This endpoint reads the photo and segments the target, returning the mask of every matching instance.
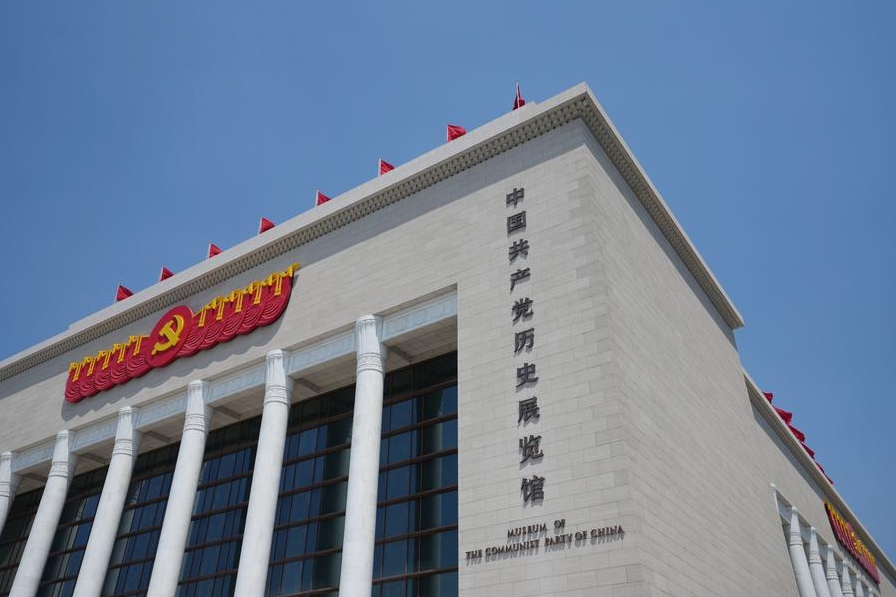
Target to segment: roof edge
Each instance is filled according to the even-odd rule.
[[[582,119],[729,327],[735,329],[743,325],[742,318],[621,137],[586,84],[581,83],[543,102],[529,102],[521,108],[505,114],[382,175],[341,194],[326,204],[300,214],[261,235],[250,238],[212,258],[199,263],[167,279],[74,323],[65,331],[0,362],[0,381],[5,380],[190,297],[391,204],[405,198],[576,119]]]

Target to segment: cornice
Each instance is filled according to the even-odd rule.
[[[351,190],[270,230],[197,265],[73,325],[69,330],[0,363],[0,381],[7,379],[162,310],[187,301],[191,297],[338,229],[486,161],[554,129],[579,119],[583,121],[716,308],[728,326],[734,329],[743,325],[742,318],[720,286],[586,85],[581,84],[543,102],[529,104],[480,127],[405,164],[388,173]]]

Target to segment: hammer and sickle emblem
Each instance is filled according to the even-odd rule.
[[[185,326],[185,320],[180,314],[174,314],[172,318],[159,330],[159,337],[165,340],[156,342],[152,350],[152,355],[168,350],[177,345]]]

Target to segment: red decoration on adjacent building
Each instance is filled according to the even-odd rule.
[[[211,258],[221,253],[223,251],[213,243],[209,243],[208,249],[207,258]]]
[[[379,175],[382,175],[392,170],[396,167],[381,158],[379,160]]]
[[[773,407],[782,420],[789,425],[791,421],[793,416],[793,412],[786,411],[777,407]]]
[[[513,111],[525,105],[525,101],[522,97],[519,83],[517,81],[516,86],[516,94],[513,107]]]
[[[832,479],[827,475],[824,468],[816,461],[815,463],[817,467],[829,482],[833,485],[834,483]]]
[[[118,285],[116,293],[115,300],[117,302],[121,301],[133,295],[132,291],[122,285]]]
[[[165,366],[177,359],[187,357],[272,323],[282,315],[289,301],[293,277],[300,264],[294,264],[284,271],[271,274],[267,279],[253,282],[244,288],[235,290],[227,296],[219,296],[195,313],[187,306],[174,307],[162,316],[148,335],[129,336],[127,342],[114,344],[111,348],[86,357],[81,362],[70,363],[64,398],[73,403],[143,375],[152,369]]]
[[[773,405],[773,407],[779,417],[783,420],[791,434],[798,440],[802,447],[814,462],[820,471],[831,484],[834,484],[833,480],[826,474],[822,466],[814,460],[815,452],[805,442],[806,437],[804,433],[792,425],[793,413],[779,408]],[[769,392],[763,392],[764,397],[771,403],[774,397],[773,393]]]
[[[263,233],[275,227],[275,224],[270,220],[266,218],[262,217],[260,220],[258,235],[259,234]]]
[[[161,269],[159,278],[159,282],[160,282],[173,276],[173,272],[168,269],[168,268],[163,266]]]
[[[449,142],[454,140],[466,134],[466,129],[458,125],[447,124],[447,141]]]
[[[318,190],[316,194],[315,206],[319,206],[331,200],[331,198],[325,195]]]
[[[791,433],[802,443],[805,441],[806,437],[804,433],[797,428],[792,425],[788,423],[787,426]]]
[[[825,508],[833,531],[839,543],[848,551],[873,579],[876,583],[880,584],[880,577],[877,569],[875,557],[857,535],[852,527],[829,502],[825,501]]]

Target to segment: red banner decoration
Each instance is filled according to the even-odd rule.
[[[207,258],[211,258],[221,253],[222,251],[218,246],[213,243],[209,243],[208,249]]]
[[[272,273],[266,280],[254,281],[244,288],[235,290],[227,296],[218,296],[195,313],[188,307],[183,305],[172,308],[158,320],[149,335],[130,336],[126,342],[113,344],[111,348],[86,357],[82,361],[70,363],[65,390],[65,400],[74,403],[143,375],[152,369],[163,367],[177,359],[191,356],[199,351],[208,349],[276,321],[285,310],[291,294],[293,277],[300,266],[295,263],[284,271]]]
[[[825,501],[825,508],[833,531],[838,541],[856,560],[874,580],[879,585],[880,577],[877,569],[875,557],[856,534],[852,527],[829,502]]]
[[[173,272],[166,267],[163,266],[161,269],[159,278],[159,282],[163,281],[173,276]]]
[[[115,299],[116,303],[132,296],[133,292],[127,288],[122,285],[118,285],[116,293]]]

